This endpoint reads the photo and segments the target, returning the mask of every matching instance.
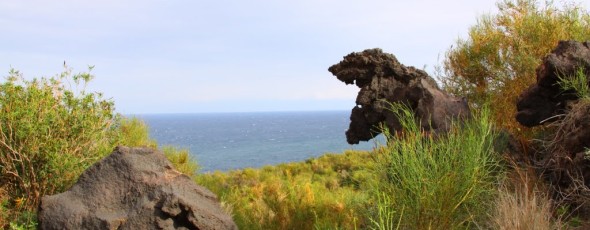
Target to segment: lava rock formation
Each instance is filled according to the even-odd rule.
[[[547,123],[552,133],[539,153],[541,157],[536,163],[542,171],[542,174],[552,188],[553,194],[558,200],[567,202],[580,211],[590,213],[590,204],[586,204],[590,193],[590,149],[590,100],[580,100],[574,90],[563,90],[559,83],[562,79],[573,78],[581,68],[587,78],[590,78],[590,46],[589,42],[565,41],[560,41],[555,49],[542,60],[542,64],[536,69],[537,81],[521,94],[517,103],[517,111],[516,118],[518,122],[525,126],[531,127]],[[585,83],[590,85],[590,81]]]
[[[77,183],[66,192],[42,198],[38,213],[39,229],[202,229],[238,229],[231,217],[222,210],[215,195],[208,190],[196,184],[187,176],[175,170],[163,153],[149,148],[137,148],[117,147],[114,152],[89,168],[81,175]]]
[[[526,91],[521,94],[517,103],[517,109],[516,120],[521,124],[528,127],[533,127],[547,121],[555,121],[554,116],[566,113],[569,102],[577,100],[577,96],[572,91],[565,91],[558,85],[559,77],[565,78],[573,76],[579,68],[584,68],[586,72],[590,71],[590,47],[588,42],[581,43],[574,41],[560,41],[556,48],[547,56],[543,60],[541,65],[537,68],[536,72],[537,82],[529,87]]]
[[[451,118],[462,119],[470,116],[470,111],[466,101],[460,98],[454,97],[439,89],[433,78],[423,71],[412,67],[406,67],[399,62],[394,55],[385,53],[380,49],[369,49],[362,52],[355,52],[345,56],[341,62],[330,67],[329,71],[345,84],[356,84],[360,89],[356,101],[356,105],[352,110],[350,118],[351,122],[349,128],[346,132],[347,141],[351,144],[357,144],[361,141],[368,141],[382,132],[378,127],[383,122],[391,132],[401,131],[402,127],[396,116],[391,110],[391,103],[404,103],[412,109],[423,130],[437,132],[446,131],[450,128]]]

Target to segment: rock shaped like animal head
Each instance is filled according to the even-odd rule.
[[[343,61],[330,67],[328,70],[341,81],[347,84],[356,84],[360,89],[371,82],[373,78],[392,76],[396,70],[400,70],[401,65],[394,55],[383,52],[381,49],[376,48],[374,49],[368,49],[361,52],[355,52],[345,56]]]
[[[357,144],[361,141],[367,141],[381,133],[378,125],[383,124],[392,132],[398,131],[402,128],[395,114],[390,111],[390,103],[404,103],[413,110],[424,130],[436,129],[445,129],[449,126],[446,118],[460,114],[469,114],[466,101],[451,97],[439,89],[434,80],[424,71],[411,67],[407,67],[399,63],[394,55],[385,53],[380,49],[369,49],[364,51],[352,53],[344,57],[342,61],[327,69],[341,81],[347,84],[356,84],[360,89],[356,99],[356,105],[352,110],[350,118],[351,122],[346,134],[348,143]]]
[[[517,104],[517,109],[516,120],[521,124],[528,127],[539,125],[546,121],[550,121],[555,120],[555,116],[564,113],[567,108],[568,102],[579,99],[573,91],[564,91],[559,84],[560,78],[569,78],[574,76],[579,69],[586,70],[586,77],[590,72],[590,47],[588,42],[581,43],[574,41],[560,41],[558,45],[549,55],[544,58],[542,64],[536,69],[537,82],[531,86],[520,95]]]

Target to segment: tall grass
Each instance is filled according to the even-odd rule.
[[[503,187],[499,192],[498,199],[495,203],[492,222],[494,226],[494,229],[509,230],[529,230],[527,229],[543,230],[560,229],[562,228],[559,222],[554,222],[552,204],[548,196],[537,190],[525,190],[511,191]]]
[[[400,104],[394,104],[391,109],[398,117],[404,128],[403,132],[394,133],[384,132],[388,140],[386,148],[381,148],[382,154],[375,154],[383,158],[378,161],[377,173],[383,178],[377,190],[379,195],[378,211],[373,219],[375,229],[389,229],[393,227],[403,229],[470,229],[485,221],[485,217],[495,193],[498,179],[503,175],[497,154],[493,151],[493,141],[496,136],[486,108],[475,115],[473,119],[464,123],[456,123],[448,134],[433,134],[423,132],[410,109]]]
[[[538,179],[534,171],[530,168],[514,167],[510,172],[503,184],[498,189],[498,195],[495,201],[493,210],[490,212],[491,218],[490,222],[493,229],[508,230],[523,230],[534,229],[539,230],[562,229],[566,228],[565,223],[561,222],[561,217],[554,218],[554,205],[547,193],[547,189],[543,185],[542,181]]]

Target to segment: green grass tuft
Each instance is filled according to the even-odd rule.
[[[562,90],[566,91],[573,91],[577,97],[581,99],[586,100],[590,99],[590,88],[588,79],[587,74],[584,68],[579,68],[573,76],[567,76],[559,77],[559,81],[558,84]]]
[[[376,229],[388,229],[392,227],[404,229],[469,229],[477,225],[486,215],[489,203],[493,198],[499,180],[502,174],[498,156],[493,150],[493,142],[495,134],[486,109],[475,115],[473,119],[462,124],[455,124],[449,133],[437,135],[423,132],[415,121],[413,114],[409,108],[399,104],[393,104],[393,111],[398,115],[400,122],[404,128],[404,132],[393,134],[385,131],[388,141],[387,147],[379,149],[384,153],[375,155],[382,157],[378,162],[377,172],[382,178],[376,193],[381,197],[378,204],[378,216],[372,220]]]

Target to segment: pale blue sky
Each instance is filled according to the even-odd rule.
[[[217,0],[213,1],[139,0],[124,1],[118,0],[89,1],[71,0],[54,1],[0,0],[0,71],[5,75],[12,66],[28,77],[52,75],[61,72],[64,59],[76,71],[85,70],[88,65],[94,65],[96,78],[91,85],[91,89],[102,92],[115,101],[117,111],[124,113],[176,113],[307,110],[350,110],[354,104],[357,88],[340,82],[326,70],[329,66],[338,62],[348,53],[378,47],[397,56],[402,63],[426,69],[431,74],[447,49],[459,37],[465,37],[469,26],[475,24],[478,15],[495,11],[495,0],[468,0],[446,1],[434,0],[390,1],[314,0],[282,1],[258,0],[243,1]]]

